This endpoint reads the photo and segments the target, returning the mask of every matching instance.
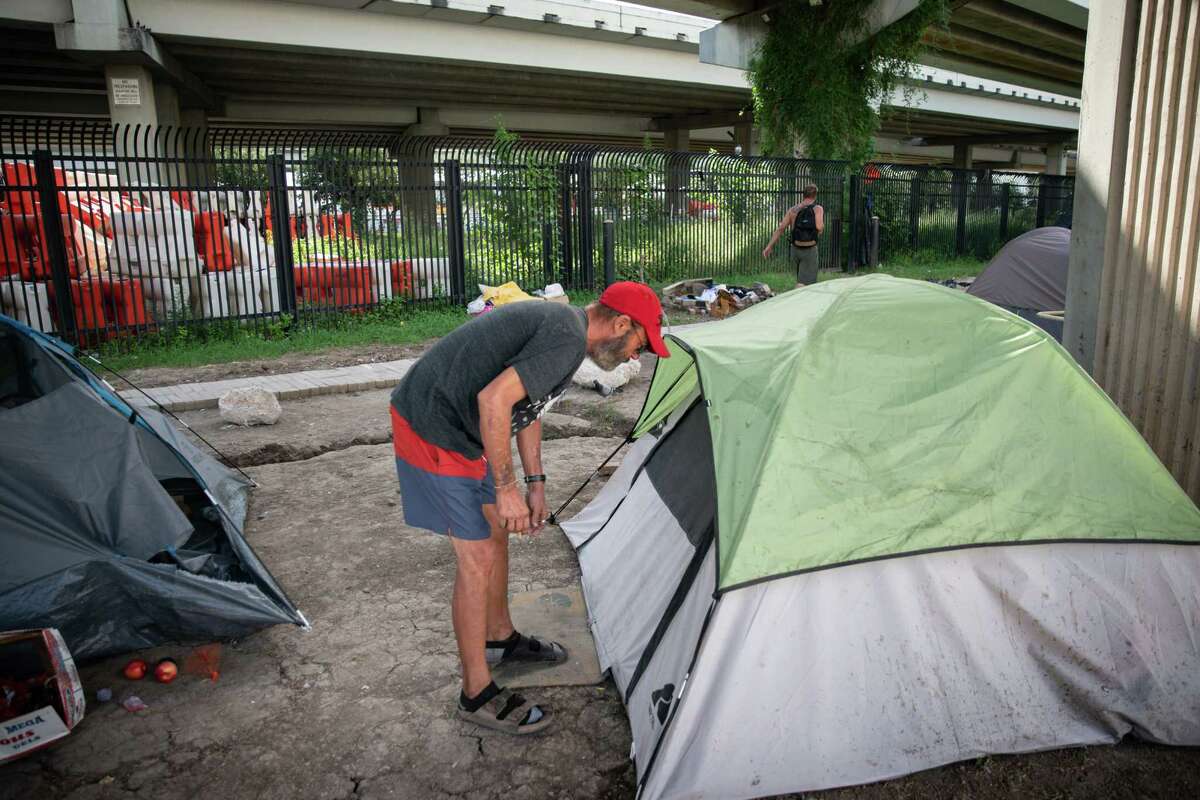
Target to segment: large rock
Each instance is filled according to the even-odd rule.
[[[629,382],[632,378],[640,373],[641,365],[638,360],[630,360],[610,371],[604,371],[589,358],[585,358],[572,379],[575,384],[588,388],[592,388],[606,396]]]
[[[218,404],[220,416],[225,421],[242,426],[259,425],[274,425],[282,414],[282,409],[274,393],[260,387],[244,387],[232,389],[219,397]]]

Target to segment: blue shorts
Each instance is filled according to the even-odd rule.
[[[491,536],[491,527],[483,513],[482,505],[496,503],[495,489],[490,469],[484,459],[468,459],[460,454],[445,450],[420,438],[392,408],[393,440],[405,522],[409,525],[466,540],[485,540]]]

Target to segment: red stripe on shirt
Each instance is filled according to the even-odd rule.
[[[395,408],[390,408],[393,433],[393,443],[395,455],[413,467],[438,475],[453,477],[462,477],[482,480],[486,474],[486,462],[483,458],[469,459],[458,453],[441,448],[426,441],[417,434]]]

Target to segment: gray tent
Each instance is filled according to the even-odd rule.
[[[189,442],[159,412],[130,406],[77,362],[67,345],[0,315],[0,546],[0,629],[58,627],[75,657],[93,657],[165,643],[196,643],[242,636],[262,627],[282,623],[307,624],[241,535],[249,482]]]
[[[966,291],[971,294],[1005,308],[1037,324],[1061,341],[1062,323],[1039,315],[1040,312],[1065,310],[1071,230],[1063,227],[1043,227],[1026,232],[1006,244]]]

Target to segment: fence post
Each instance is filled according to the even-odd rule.
[[[447,247],[449,266],[450,292],[452,302],[461,305],[466,303],[466,285],[465,240],[462,194],[461,165],[457,160],[450,159],[443,162],[444,187],[446,202]]]
[[[874,215],[870,217],[869,224],[868,265],[869,269],[873,270],[877,268],[879,264],[880,248],[880,232],[879,217]]]
[[[1047,185],[1044,177],[1038,181],[1038,188],[1035,227],[1041,228],[1045,226],[1047,199]]]
[[[573,275],[573,241],[572,230],[573,224],[571,202],[572,198],[571,187],[571,168],[569,164],[562,164],[559,169],[561,194],[560,201],[561,261],[561,283],[568,288],[574,288]]]
[[[956,218],[955,241],[955,253],[961,257],[966,252],[966,223],[969,187],[969,175],[964,171],[955,171],[958,176],[956,196]]]
[[[577,165],[578,186],[578,209],[580,232],[579,255],[582,284],[590,290],[595,287],[594,260],[594,247],[595,243],[592,195],[592,165],[590,156],[585,160]]]
[[[545,222],[542,226],[542,249],[544,286],[554,282],[553,251],[553,223]]]
[[[1009,225],[1010,184],[1005,183],[1001,185],[1000,196],[1000,218],[999,225],[1000,239],[1001,243],[1007,242],[1009,237],[1008,231]]]
[[[860,241],[860,232],[861,176],[853,174],[850,178],[849,207],[849,240],[848,271],[853,272],[860,266],[861,262],[859,245]]]
[[[279,293],[280,312],[295,316],[297,304],[291,233],[289,221],[289,207],[284,159],[283,154],[274,154],[267,158],[268,180],[268,197],[271,208],[277,289]]]
[[[921,205],[921,178],[918,173],[911,179],[909,213],[909,245],[915,252],[919,246],[919,229]]]
[[[39,201],[40,219],[44,233],[43,255],[49,258],[54,295],[62,338],[71,343],[78,343],[78,328],[70,282],[69,269],[52,156],[48,150],[38,150],[33,153]]]
[[[615,272],[615,233],[613,220],[603,220],[603,256],[604,286],[608,287],[616,281]]]

